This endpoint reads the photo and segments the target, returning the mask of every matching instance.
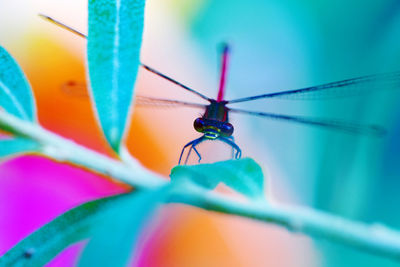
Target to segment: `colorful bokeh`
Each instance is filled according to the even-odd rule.
[[[267,1],[209,0],[148,0],[143,45],[141,57],[143,62],[209,96],[216,97],[219,71],[218,45],[226,40],[232,44],[232,55],[228,72],[227,99],[303,87],[370,74],[400,70],[400,4],[397,0],[317,1],[271,0]],[[384,126],[389,132],[384,138],[378,139],[236,114],[230,116],[235,128],[235,137],[245,156],[253,157],[263,167],[267,181],[266,191],[272,201],[290,204],[305,205],[369,223],[380,222],[400,229],[400,216],[398,212],[400,176],[400,90],[387,91],[377,87],[377,93],[325,101],[294,101],[288,100],[260,101],[237,105],[242,108],[288,114],[342,119],[362,123],[374,123]],[[394,262],[349,248],[291,233],[281,227],[214,213],[180,205],[167,205],[159,213],[140,239],[139,253],[133,264],[139,266],[386,266],[398,266]],[[85,57],[86,41],[39,18],[37,13],[44,13],[86,33],[87,1],[14,0],[0,2],[0,43],[16,58],[31,83],[36,100],[39,120],[44,127],[100,152],[112,156],[101,133],[83,85],[63,91],[63,86],[69,81],[85,84]],[[3,161],[0,167],[0,256],[21,239],[56,216],[81,203],[99,197],[123,192],[126,188],[96,174],[34,155],[28,155]],[[193,121],[202,111],[184,108],[134,107],[127,142],[130,151],[145,166],[167,177],[171,168],[176,164],[183,145],[199,136],[192,127]],[[142,69],[136,85],[136,94],[200,102],[196,97]],[[49,266],[73,266],[83,244],[77,244],[59,255]],[[224,157],[228,148],[217,143],[209,143],[200,148],[206,160]]]

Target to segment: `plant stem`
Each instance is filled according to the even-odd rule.
[[[39,152],[57,161],[72,163],[95,172],[111,177],[128,184],[138,189],[145,188],[151,188],[168,182],[156,174],[143,167],[136,161],[131,160],[129,165],[117,160],[108,157],[49,131],[37,124],[27,121],[22,120],[7,113],[0,110],[0,129],[4,129],[16,135],[36,141],[41,144],[44,148]]]
[[[307,208],[297,207],[272,206],[264,202],[241,202],[195,185],[190,183],[183,183],[172,191],[169,202],[188,204],[207,210],[249,218],[282,226],[291,231],[305,234],[344,244],[370,252],[398,260],[400,260],[400,232],[393,230],[381,225],[368,225]],[[44,148],[41,152],[57,161],[73,163],[95,172],[106,175],[133,186],[138,189],[145,189],[154,188],[166,184],[166,180],[146,169],[133,159],[129,159],[129,165],[110,158],[51,132],[34,123],[22,120],[0,110],[0,129],[5,129],[13,134],[34,140],[42,144]]]
[[[295,233],[302,233],[310,236],[337,242],[343,244],[368,252],[400,261],[400,232],[389,228],[381,224],[376,224],[368,225],[364,223],[350,220],[344,218],[308,208],[295,206],[270,205],[266,202],[238,202],[211,191],[206,190],[198,186],[192,184],[188,184],[185,190],[176,190],[168,202],[182,203],[198,207],[207,210],[249,218],[264,222],[271,223],[282,226]]]

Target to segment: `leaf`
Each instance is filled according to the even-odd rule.
[[[132,100],[134,85],[136,78],[140,61],[140,50],[142,39],[144,12],[144,0],[89,0],[89,17],[87,50],[88,58],[88,65],[92,99],[95,105],[100,123],[105,136],[108,142],[118,154],[129,116],[129,111]]]
[[[159,189],[139,192],[124,200],[124,203],[120,202],[118,206],[108,212],[107,216],[107,220],[98,225],[93,237],[89,242],[83,253],[79,263],[80,267],[91,266],[103,267],[114,266],[127,266],[133,252],[133,248],[145,223],[165,197],[167,192],[166,187],[162,187]]]
[[[40,144],[34,141],[22,138],[14,138],[12,139],[0,139],[0,158],[5,157],[12,156],[16,154],[18,154],[30,152],[38,152],[40,149]]]
[[[174,167],[171,171],[171,180],[175,182],[188,179],[208,189],[213,189],[221,182],[238,192],[243,194],[250,198],[256,199],[264,197],[264,179],[261,167],[251,158],[245,158],[238,160],[233,160],[223,161],[212,164],[186,165],[181,165]]]
[[[43,266],[69,245],[89,237],[93,232],[98,222],[102,220],[103,216],[102,214],[121,199],[128,198],[131,194],[125,194],[101,199],[85,203],[59,216],[30,235],[21,241],[7,252],[0,258],[0,266],[11,266],[15,267],[22,266]]]
[[[19,66],[11,56],[4,48],[0,46],[0,106],[9,113],[22,119],[30,121],[36,121],[35,115],[34,100],[29,83]]]

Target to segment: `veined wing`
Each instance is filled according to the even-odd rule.
[[[53,18],[43,14],[39,14],[40,17],[52,23],[69,31],[81,37],[86,38],[87,38],[87,36],[81,32],[77,30],[70,27],[63,23],[54,19]]]
[[[143,106],[147,106],[165,108],[184,107],[205,108],[207,105],[176,100],[165,99],[149,97],[145,96],[137,95],[135,99],[135,105],[139,107]]]
[[[264,94],[227,101],[229,103],[235,103],[249,101],[258,99],[273,98],[299,99],[304,100],[310,100],[325,99],[343,97],[360,95],[374,91],[393,89],[400,89],[400,72],[391,72],[393,73],[388,73],[365,76],[320,85],[298,89]]]
[[[193,89],[177,81],[166,75],[165,75],[158,71],[142,63],[141,64],[146,70],[151,72],[173,83],[190,92],[208,101],[210,101],[212,100],[208,97]]]
[[[298,123],[308,125],[318,126],[346,132],[356,134],[362,134],[376,136],[382,136],[386,134],[386,130],[380,126],[374,125],[368,125],[358,124],[350,122],[345,121],[324,119],[310,117],[300,116],[294,116],[278,114],[273,113],[257,112],[245,110],[228,108],[232,112],[253,115],[262,117],[266,118]]]
[[[139,107],[143,107],[148,106],[159,108],[164,108],[185,107],[204,108],[208,105],[203,104],[187,102],[185,101],[166,99],[150,97],[146,96],[136,95],[135,100],[135,105]],[[89,96],[85,83],[71,80],[67,82],[62,85],[61,90],[66,94],[70,96],[81,98],[88,98]]]
[[[196,95],[208,101],[212,101],[211,100],[210,98],[191,88],[166,75],[142,63],[141,64],[146,70],[155,74],[167,80]],[[87,37],[86,35],[75,29],[53,18],[46,15],[40,14],[39,15],[40,17],[56,25],[73,33],[81,37],[86,39]]]

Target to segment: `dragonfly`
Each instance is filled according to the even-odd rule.
[[[195,119],[193,125],[194,129],[202,135],[184,145],[181,151],[178,164],[181,164],[185,150],[188,149],[184,163],[186,165],[193,150],[198,157],[199,163],[202,157],[197,148],[199,144],[207,140],[219,140],[229,145],[232,149],[232,157],[236,159],[241,158],[242,152],[240,148],[235,142],[233,137],[234,127],[229,121],[229,113],[238,113],[251,115],[271,119],[321,127],[356,134],[361,134],[379,137],[385,135],[386,130],[378,125],[360,124],[346,121],[300,116],[287,115],[274,113],[252,111],[230,107],[233,104],[263,99],[283,98],[287,99],[308,100],[325,99],[341,97],[354,96],[373,91],[377,89],[396,89],[400,88],[400,71],[387,73],[364,76],[314,86],[291,90],[280,91],[228,100],[224,99],[226,85],[227,71],[230,55],[230,46],[223,43],[221,55],[221,64],[219,86],[217,94],[217,98],[211,98],[189,87],[145,64],[141,63],[141,66],[146,70],[174,84],[208,102],[208,104],[202,104],[170,99],[165,99],[143,96],[136,96],[136,104],[141,105],[154,105],[170,107],[174,107],[183,106],[197,108],[201,108],[205,111],[202,116]],[[88,38],[84,34],[46,15],[39,15],[44,19],[73,33],[84,38]]]

